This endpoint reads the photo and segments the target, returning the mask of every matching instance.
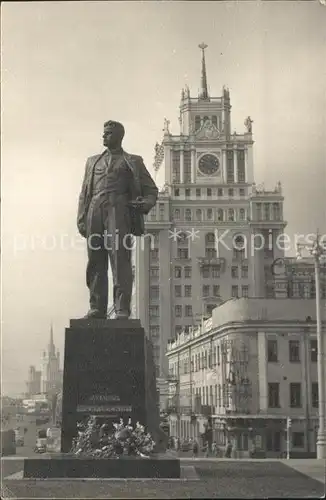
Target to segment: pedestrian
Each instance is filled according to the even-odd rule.
[[[199,446],[197,441],[195,439],[192,446],[193,456],[195,458],[199,457],[198,456]]]
[[[215,441],[212,443],[212,455],[215,456],[216,456],[217,450],[217,445]]]

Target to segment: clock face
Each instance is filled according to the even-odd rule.
[[[215,175],[218,171],[220,166],[219,161],[217,157],[211,154],[206,154],[200,158],[198,165],[200,172],[205,175],[210,176]]]

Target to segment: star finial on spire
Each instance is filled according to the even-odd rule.
[[[205,49],[209,46],[203,42],[198,46],[202,51],[202,62],[201,83],[201,87],[199,97],[200,99],[207,100],[209,99],[208,93],[207,82],[206,68],[205,57]]]

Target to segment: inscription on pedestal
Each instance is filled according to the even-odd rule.
[[[62,417],[62,452],[70,452],[73,437],[77,435],[77,422],[85,419],[91,415],[95,415],[102,419],[118,422],[121,417],[125,420],[131,418],[134,424],[138,421],[145,425],[147,424],[146,405],[146,381],[145,336],[139,322],[132,322],[131,327],[128,321],[124,321],[119,324],[114,320],[99,320],[93,323],[87,320],[87,326],[79,321],[72,321],[70,329],[66,329],[63,390]]]

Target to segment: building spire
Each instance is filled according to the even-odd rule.
[[[201,81],[201,86],[199,96],[200,99],[205,100],[209,100],[207,84],[206,64],[205,61],[205,50],[208,46],[204,43],[200,43],[198,47],[202,50],[202,60]]]
[[[49,350],[49,354],[51,354],[55,353],[54,339],[53,336],[53,324],[51,320],[50,331],[50,335]]]

